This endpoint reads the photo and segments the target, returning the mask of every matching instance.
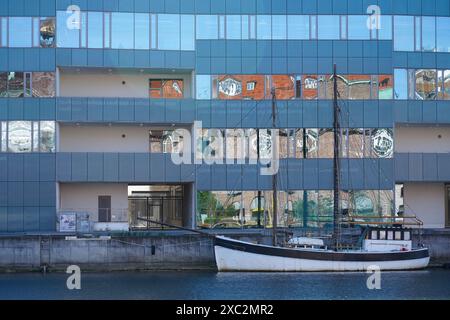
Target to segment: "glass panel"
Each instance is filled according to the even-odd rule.
[[[57,11],[57,46],[62,47],[77,48],[80,44],[80,16],[79,12],[68,13],[64,11]]]
[[[370,38],[370,31],[368,27],[367,26],[367,20],[368,16],[362,15],[349,15],[348,18],[348,39],[353,40],[369,40]]]
[[[414,17],[410,16],[394,16],[394,51],[414,51]]]
[[[10,121],[8,124],[8,152],[31,152],[31,144],[32,140],[31,131],[31,122],[27,121]]]
[[[180,46],[180,16],[173,14],[158,14],[158,49],[165,50],[179,50]]]
[[[109,13],[104,13],[104,47],[106,48],[110,48],[111,46],[111,29],[110,31],[111,23],[111,14]]]
[[[225,17],[224,15],[220,15],[218,16],[219,20],[219,39],[225,39],[225,30],[226,32],[225,25]]]
[[[32,97],[55,97],[55,73],[49,72],[32,72]]]
[[[218,39],[218,20],[217,15],[197,15],[196,18],[196,37],[198,40],[207,39],[205,40],[212,39]]]
[[[32,151],[35,152],[39,152],[39,122],[35,121],[33,121],[32,124]]]
[[[371,133],[371,155],[375,157],[382,158],[392,158],[394,151],[394,138],[392,129],[374,129]]]
[[[393,97],[393,79],[392,75],[379,75],[378,78],[378,98],[381,99],[392,99]]]
[[[339,98],[342,99],[348,99],[348,87],[349,81],[345,75],[337,75],[338,80],[337,83],[337,89],[339,94]],[[335,97],[333,96],[334,86],[333,75],[326,75],[324,81],[324,86],[326,87],[326,91],[323,98],[326,99],[332,99]],[[319,85],[320,87],[320,82]]]
[[[408,98],[408,77],[407,70],[405,69],[394,69],[394,98],[400,100],[404,100]]]
[[[271,16],[269,15],[258,15],[257,18],[257,38],[259,39],[266,40],[270,40],[271,38]]]
[[[81,34],[80,42],[80,46],[84,48],[85,47],[87,46],[87,14],[86,12],[82,12],[81,15],[81,27],[80,36]]]
[[[436,25],[437,33],[437,50],[440,52],[450,52],[450,18],[448,17],[437,17],[437,27]]]
[[[289,157],[288,140],[289,130],[285,129],[279,129],[279,139],[278,143],[279,143],[278,147],[279,157],[283,159],[285,159]]]
[[[286,26],[286,16],[284,15],[273,15],[272,18],[272,39],[277,40],[285,40],[286,38],[286,31],[287,33]]]
[[[317,75],[304,75],[303,84],[303,97],[308,100],[317,99],[318,95],[318,80]]]
[[[318,157],[321,158],[333,158],[334,152],[334,134],[332,129],[327,128],[325,129],[319,129],[319,153]]]
[[[227,18],[227,39],[234,40],[240,40],[241,38],[241,16],[233,15],[228,15]],[[248,39],[248,21],[247,23],[247,31],[246,29],[247,34],[247,38],[244,39]],[[243,16],[246,17],[248,16]]]
[[[450,100],[450,70],[442,70],[444,71],[439,71],[439,99]]]
[[[392,16],[388,15],[381,15],[380,18],[380,28],[378,31],[378,36],[380,40],[392,40]]]
[[[9,47],[32,47],[32,19],[29,17],[9,17]]]
[[[134,13],[117,13],[113,12],[111,15],[112,23],[112,48],[117,49],[133,49],[134,41]]]
[[[88,47],[91,48],[102,48],[103,46],[103,13],[99,12],[88,12]]]
[[[241,18],[241,25],[242,23],[241,32],[241,36],[243,40],[249,39],[249,16],[247,15],[242,15]],[[234,34],[236,28],[228,25],[229,22],[227,22],[227,35],[228,39],[232,39],[230,38],[230,32],[234,33],[231,36],[234,36]],[[233,16],[227,16],[230,17],[235,17]],[[230,22],[234,23],[231,21],[230,21]]]
[[[363,191],[350,191],[350,199],[351,211],[354,215],[361,216],[378,216],[377,209],[376,207],[378,202],[378,191],[365,190]]]
[[[31,72],[28,72],[24,73],[24,91],[25,97],[30,97],[32,96],[31,87]]]
[[[226,159],[233,160],[233,163],[237,161],[242,160],[246,158],[245,151],[246,153],[246,137],[244,129],[226,129]]]
[[[239,99],[254,100],[260,100],[264,99],[265,84],[264,75],[219,75],[216,80],[213,87],[217,90],[219,99],[235,100]]]
[[[429,70],[423,69],[418,69],[415,74],[416,84],[416,98],[420,100],[436,100],[436,76],[437,78],[436,70],[428,69]]]
[[[317,16],[310,16],[310,39],[317,39]]]
[[[40,21],[40,46],[43,47],[54,47],[55,45],[55,19],[53,18],[41,18]]]
[[[203,100],[207,99],[205,100],[211,99],[211,76],[209,75],[196,75],[196,99]]]
[[[371,97],[370,93],[371,89],[371,77],[368,75],[349,75],[347,76],[348,82],[348,93],[349,99],[370,99]]]
[[[392,216],[394,212],[394,198],[393,191],[391,190],[380,190],[379,193],[379,214],[382,216]]]
[[[135,31],[134,38],[135,36],[134,45],[135,49],[149,49],[150,43],[150,18],[149,14],[141,13],[135,13]]]
[[[195,50],[195,29],[194,16],[192,15],[181,15],[181,50]]]
[[[252,15],[248,17],[251,19],[249,20],[250,26],[249,30],[250,32],[249,36],[251,40],[252,39],[256,39],[256,16]]]
[[[421,21],[421,17],[415,17],[415,50],[417,51],[421,51],[422,49],[422,44]]]
[[[318,39],[333,40],[338,40],[340,37],[340,29],[339,16],[323,15],[319,15],[318,18]]]
[[[182,79],[150,79],[149,82],[150,98],[156,98],[175,99],[179,99],[183,97],[184,84]]]
[[[1,133],[0,140],[0,152],[6,152],[7,150],[7,123],[6,121],[2,121],[1,123],[0,121],[0,135]]]
[[[316,158],[318,157],[319,137],[319,130],[317,129],[306,129],[305,133],[306,151],[306,157],[304,158]]]
[[[348,157],[351,158],[363,158],[364,156],[364,130],[362,129],[348,129]]]
[[[318,193],[318,217],[317,221],[320,227],[333,227],[333,206],[334,200],[333,191],[327,190],[320,190]]]
[[[40,18],[36,17],[33,17],[32,20],[32,46],[35,47],[39,47],[40,45]]]
[[[259,142],[260,154],[260,158],[265,159],[270,159],[272,155],[272,147],[271,130],[267,129],[260,129],[259,132]]]
[[[347,39],[348,37],[348,33],[347,29],[348,23],[347,16],[340,16],[340,35],[341,39]]]
[[[150,31],[150,43],[151,49],[156,49],[157,47],[157,30],[158,22],[157,24],[158,15],[154,14],[150,14],[150,22],[151,26]]]
[[[276,92],[276,98],[279,99],[285,100],[290,99],[294,99],[296,96],[296,83],[295,78],[294,76],[284,75],[272,75],[271,77],[272,87],[276,89],[275,94]]]
[[[8,18],[6,17],[0,17],[1,25],[1,41],[0,45],[4,47],[7,47],[8,45]]]
[[[3,98],[8,96],[7,85],[8,73],[6,72],[0,72],[0,97]]]
[[[424,51],[435,52],[436,50],[436,18],[434,17],[422,17],[422,50]]]
[[[8,96],[16,98],[25,96],[24,95],[24,74],[21,72],[9,72],[8,75]]]

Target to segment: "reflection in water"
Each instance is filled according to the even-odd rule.
[[[380,299],[450,299],[450,270],[434,269],[421,271],[399,272],[381,272],[381,290],[368,290],[366,284],[368,275],[364,273],[233,273],[197,272],[146,272],[102,273],[82,273],[81,285],[83,290],[66,290],[67,274],[0,274],[0,299],[250,299]]]

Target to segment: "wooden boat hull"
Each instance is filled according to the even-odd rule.
[[[215,238],[214,247],[217,267],[219,271],[262,271],[285,272],[308,271],[365,271],[372,266],[376,266],[383,270],[404,270],[421,269],[427,267],[429,260],[429,253],[427,248],[409,251],[387,252],[386,253],[357,251],[353,252],[337,252],[326,250],[298,249],[284,248],[253,244],[219,236]]]

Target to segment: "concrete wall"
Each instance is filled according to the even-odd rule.
[[[105,195],[110,195],[111,199],[112,215],[122,216],[122,218],[126,218],[128,207],[128,184],[86,183],[59,183],[60,206],[60,210],[68,210],[87,211],[91,213],[90,218],[91,221],[98,221],[98,196]]]
[[[131,126],[82,126],[60,125],[59,134],[59,152],[141,152],[145,153],[150,151],[149,138],[149,127]]]
[[[441,183],[404,183],[404,192],[405,214],[408,215],[416,215],[419,219],[423,221],[425,228],[445,228],[445,186]]]
[[[438,127],[395,127],[395,151],[398,152],[427,153],[446,153],[450,152],[450,127],[446,126]],[[440,134],[441,138],[438,137]]]
[[[167,78],[184,80],[184,98],[191,98],[191,74],[156,74],[125,71],[119,73],[117,70],[110,74],[107,69],[96,71],[88,69],[82,69],[78,72],[72,69],[70,70],[60,70],[60,81],[59,85],[60,91],[60,96],[65,97],[111,97],[134,98],[149,98],[149,79]],[[125,84],[121,83],[125,80]]]

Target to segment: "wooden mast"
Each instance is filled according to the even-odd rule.
[[[336,251],[339,247],[340,231],[340,127],[339,114],[340,112],[337,100],[338,91],[337,86],[337,81],[336,64],[334,64],[333,75],[333,85],[334,101],[333,105],[334,113],[334,127],[333,125],[334,133],[334,164],[333,168],[334,178],[334,194],[333,217],[333,229],[334,247]]]
[[[272,242],[273,246],[277,246],[277,209],[278,205],[277,190],[277,172],[274,172],[272,176],[273,203],[273,214],[272,223],[273,227],[272,232]],[[272,161],[274,161],[275,152],[278,152],[278,148],[274,145],[279,142],[276,140],[274,141],[274,131],[276,127],[276,98],[275,89],[274,86],[271,90],[272,100],[272,135],[271,133],[272,139]],[[273,162],[272,165],[273,167]]]

